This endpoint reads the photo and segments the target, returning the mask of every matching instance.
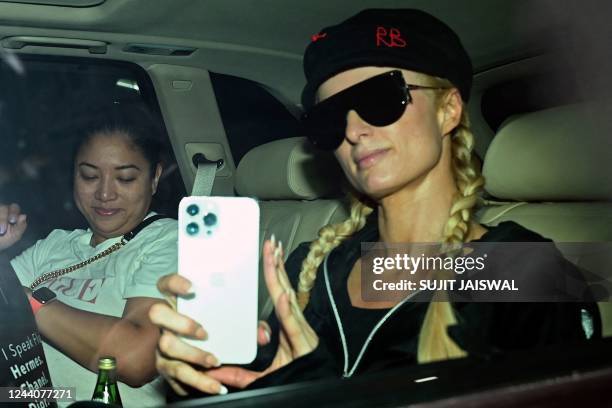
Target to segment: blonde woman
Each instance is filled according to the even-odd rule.
[[[333,151],[354,191],[350,219],[321,229],[318,240],[299,246],[283,266],[276,243],[268,242],[263,246],[266,279],[277,313],[260,331],[261,352],[252,370],[235,367],[215,368],[214,356],[186,345],[175,334],[202,337],[205,330],[166,306],[156,305],[150,311],[151,320],[166,329],[160,340],[157,367],[179,394],[187,394],[186,385],[208,393],[227,393],[226,385],[239,388],[271,385],[330,376],[347,377],[400,364],[413,364],[467,356],[471,350],[515,349],[553,342],[583,340],[578,307],[571,304],[485,304],[453,305],[449,302],[365,301],[361,298],[361,242],[454,244],[475,241],[543,241],[542,237],[510,222],[488,230],[474,220],[473,211],[484,182],[472,153],[474,142],[465,108],[470,92],[472,69],[470,60],[454,31],[433,16],[417,10],[366,10],[338,25],[324,29],[313,37],[304,59],[307,84],[303,93],[304,125],[310,140],[319,148]],[[189,284],[176,275],[160,280],[159,290],[174,295],[187,293]],[[559,259],[550,259],[547,267],[569,267]]]

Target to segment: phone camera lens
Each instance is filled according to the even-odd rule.
[[[189,223],[186,228],[187,233],[190,235],[195,235],[198,233],[199,229],[199,227],[197,223]]]
[[[203,217],[204,225],[208,227],[212,227],[216,225],[217,223],[217,216],[213,213],[208,213]]]
[[[189,215],[193,216],[197,215],[199,211],[199,207],[197,205],[193,204],[187,207],[187,210],[186,210]]]

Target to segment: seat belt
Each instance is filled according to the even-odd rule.
[[[197,153],[192,157],[193,162],[197,169],[195,178],[191,194],[193,196],[210,196],[212,191],[216,172],[223,164],[223,158],[216,161],[209,160],[201,153]]]

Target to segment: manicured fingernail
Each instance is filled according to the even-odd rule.
[[[283,252],[283,246],[282,241],[279,241],[279,256],[283,257],[282,256]]]
[[[4,225],[0,225],[0,235],[4,235],[6,232],[6,226]]]
[[[202,339],[205,339],[207,337],[206,334],[206,333],[202,326],[201,326],[196,330],[195,335],[198,337]]]
[[[9,217],[9,223],[11,224],[15,224],[17,221],[17,217],[13,215]]]
[[[267,329],[266,331],[265,328],[263,331],[266,338],[267,343],[269,343],[271,340],[271,336]]]
[[[274,234],[271,235],[271,240],[270,238],[273,248],[277,247],[276,246],[276,239]]]
[[[214,367],[218,367],[220,366],[220,362],[214,356],[210,355],[209,354],[206,358],[207,364],[210,366]]]
[[[185,292],[188,292],[192,287],[193,286],[191,282],[189,281],[187,281],[183,283],[182,287]]]
[[[225,395],[228,393],[228,389],[225,386],[221,385],[220,388],[219,395]]]

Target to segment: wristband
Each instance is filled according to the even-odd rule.
[[[36,315],[39,310],[45,305],[32,297],[29,297],[29,301],[33,314]]]

